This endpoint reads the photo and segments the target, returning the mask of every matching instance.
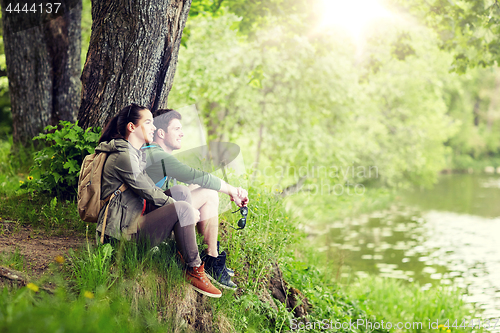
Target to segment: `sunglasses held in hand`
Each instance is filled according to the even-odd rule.
[[[237,210],[231,213],[241,212],[242,218],[239,219],[237,225],[238,223],[238,228],[234,228],[233,226],[229,226],[236,230],[240,230],[245,228],[246,224],[246,218],[248,214],[248,207],[246,206],[242,206],[244,207],[241,207]]]

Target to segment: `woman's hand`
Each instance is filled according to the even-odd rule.
[[[200,221],[200,212],[199,210],[194,208],[195,207],[192,207],[194,211],[195,224],[196,223]]]

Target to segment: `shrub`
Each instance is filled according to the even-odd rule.
[[[60,198],[71,198],[76,197],[78,179],[81,165],[85,156],[94,152],[94,149],[97,145],[100,134],[100,128],[90,128],[83,130],[77,123],[73,124],[67,121],[60,121],[59,128],[55,126],[48,126],[44,129],[49,133],[36,136],[33,140],[37,140],[42,143],[43,148],[34,154],[34,162],[27,181],[22,186],[30,191],[47,192]]]

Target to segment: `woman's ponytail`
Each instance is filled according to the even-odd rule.
[[[105,127],[99,140],[99,143],[103,142],[107,142],[115,138],[117,138],[116,136],[117,132],[117,128],[118,116],[114,116],[108,123]]]
[[[98,143],[107,142],[113,139],[122,138],[123,140],[126,136],[126,128],[128,123],[131,122],[136,125],[137,125],[141,117],[140,112],[142,110],[148,110],[148,108],[135,104],[131,104],[119,111],[117,115],[111,119],[105,127],[101,136]]]

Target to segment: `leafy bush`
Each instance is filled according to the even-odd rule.
[[[33,166],[32,166],[28,180],[22,187],[27,188],[29,191],[48,192],[61,198],[70,198],[76,196],[77,190],[78,177],[83,160],[86,155],[93,153],[100,136],[100,128],[90,128],[83,130],[77,123],[73,124],[67,121],[61,121],[59,124],[59,130],[57,126],[48,126],[44,129],[50,133],[37,135],[33,140],[38,140],[43,144],[43,148],[39,151],[35,153]]]

